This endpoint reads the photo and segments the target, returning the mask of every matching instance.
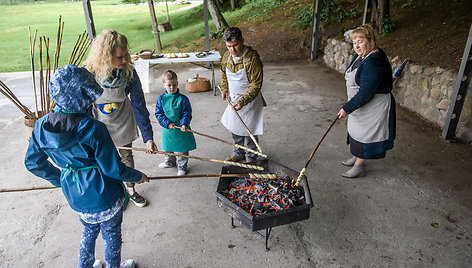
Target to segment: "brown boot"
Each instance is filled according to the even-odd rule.
[[[364,164],[355,165],[349,170],[341,175],[344,177],[349,178],[353,178],[362,177],[366,176],[365,164],[363,163]]]

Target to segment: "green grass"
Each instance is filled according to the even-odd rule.
[[[81,1],[47,0],[35,3],[24,0],[17,0],[17,5],[9,5],[9,0],[0,0],[0,34],[1,38],[0,47],[0,72],[28,71],[31,69],[30,64],[28,32],[28,25],[32,31],[38,30],[38,36],[45,36],[50,38],[50,55],[53,56],[57,32],[59,15],[62,15],[62,20],[65,24],[59,66],[64,66],[68,60],[78,36],[86,30],[85,18]],[[96,0],[91,2],[92,12],[97,33],[106,28],[113,28],[127,36],[132,53],[145,49],[156,48],[147,4],[137,5],[124,5],[118,0]],[[174,31],[162,32],[160,36],[163,52],[176,52],[180,49],[203,50],[204,26],[203,5],[180,11],[174,11],[186,5],[169,5],[171,25]],[[296,0],[251,0],[245,5],[233,11],[222,12],[229,25],[238,25],[247,21],[259,21],[269,17],[273,10],[289,3],[296,3]],[[165,5],[154,4],[158,23],[166,20]],[[209,33],[216,32],[216,27],[209,16]],[[36,69],[38,69],[38,49],[36,44],[35,56]],[[283,26],[291,27],[288,24]]]
[[[36,29],[38,33],[35,54],[39,55],[38,48],[39,36],[45,36],[50,38],[50,56],[54,53],[59,18],[61,14],[64,27],[62,46],[59,66],[64,66],[67,62],[78,36],[86,30],[85,18],[81,1],[70,2],[58,1],[44,1],[35,4],[17,0],[17,5],[0,5],[2,11],[0,15],[0,34],[1,38],[0,47],[0,72],[29,71],[30,67],[28,29],[30,25],[32,35]],[[144,49],[155,48],[155,43],[149,13],[148,5],[124,5],[117,0],[91,1],[92,12],[97,33],[106,28],[113,28],[126,35],[129,40],[131,53]],[[203,15],[191,20],[188,14],[198,13],[201,8],[197,8],[197,11],[187,10],[170,14],[171,23],[175,31],[161,33],[161,42],[166,50],[166,44],[188,31],[194,33],[193,36],[199,36],[204,35],[203,24]],[[155,5],[155,10],[158,22],[166,21],[165,5]],[[169,5],[169,11],[184,7],[186,5]]]

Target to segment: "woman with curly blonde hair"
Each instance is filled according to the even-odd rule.
[[[105,123],[116,146],[120,146],[131,147],[134,140],[138,138],[137,125],[140,129],[147,148],[147,153],[152,153],[158,149],[153,140],[153,133],[140,80],[131,62],[128,47],[128,42],[126,37],[115,30],[109,29],[104,29],[93,41],[88,57],[85,62],[85,67],[94,75],[96,80],[104,90],[102,95],[95,102],[92,109],[92,113],[95,119]],[[130,195],[130,199],[139,207],[143,207],[147,205],[147,201],[135,191],[134,183],[126,183],[127,189]],[[123,163],[130,167],[134,167],[134,162],[132,151],[128,150],[118,150]]]

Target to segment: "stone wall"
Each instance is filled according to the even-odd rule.
[[[453,92],[457,76],[457,71],[453,70],[448,70],[438,67],[433,67],[417,65],[413,63],[409,63],[405,67],[401,76],[395,81],[394,86],[393,93],[396,99],[397,103],[411,111],[415,112],[429,121],[443,128],[450,103],[450,99]],[[352,48],[352,45],[341,40],[333,39],[328,39],[324,48],[324,55],[323,59],[326,64],[339,72],[344,73],[348,65],[353,58],[355,53]],[[457,129],[456,136],[471,144],[472,142],[472,87],[469,87]],[[396,62],[392,64],[393,70],[402,62]]]

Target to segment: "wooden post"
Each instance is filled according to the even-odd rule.
[[[313,5],[313,13],[312,28],[311,43],[311,47],[310,56],[312,61],[316,60],[317,54],[317,50],[319,34],[319,22],[320,18],[319,9],[319,4],[320,0],[314,0]]]
[[[209,51],[210,50],[209,39],[209,33],[208,16],[208,0],[204,0],[203,2],[204,6],[204,15],[205,33],[205,51]]]
[[[372,20],[372,0],[365,0],[365,7],[364,11],[363,20],[362,24],[370,23]]]
[[[90,0],[82,0],[87,28],[89,39],[92,40],[94,39],[96,35],[93,18],[90,2]]]
[[[472,23],[471,25],[467,41],[465,47],[460,67],[456,81],[453,94],[451,96],[450,104],[448,110],[444,127],[443,126],[442,137],[446,140],[453,140],[455,137],[456,130],[468,88],[469,87],[472,73]]]
[[[154,35],[155,40],[156,44],[156,52],[160,54],[162,50],[162,48],[160,40],[159,32],[156,18],[155,13],[153,2],[153,0],[148,0],[148,4],[150,12],[152,26],[153,30],[152,32]]]
[[[169,13],[168,4],[167,0],[165,1],[166,5],[166,9],[167,21],[170,21]]]

